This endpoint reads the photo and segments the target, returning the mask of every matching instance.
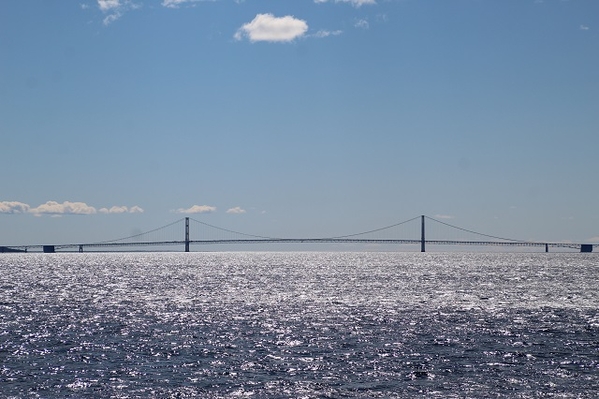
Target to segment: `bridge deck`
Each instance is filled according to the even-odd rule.
[[[351,243],[360,244],[375,244],[420,245],[422,240],[414,239],[370,239],[348,238],[321,238],[317,239],[309,238],[288,238],[286,239],[226,239],[204,240],[189,240],[189,244],[206,245],[249,244],[343,244]],[[568,243],[554,243],[515,241],[475,241],[453,240],[425,240],[425,244],[430,245],[496,246],[511,247],[545,247],[579,249],[582,244]],[[86,248],[109,248],[148,247],[153,246],[157,247],[166,246],[186,245],[186,241],[182,240],[168,240],[164,241],[132,242],[112,242],[69,244],[56,245],[55,250],[64,250]],[[41,250],[42,245],[33,245],[31,246],[12,246],[9,248],[15,252],[21,252],[26,250],[37,249]],[[599,244],[591,244],[596,248]]]

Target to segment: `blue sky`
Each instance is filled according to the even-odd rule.
[[[494,235],[533,240],[599,242],[599,2],[595,0],[382,0],[372,1],[274,0],[270,1],[100,0],[59,1],[27,0],[0,3],[0,128],[2,143],[0,199],[0,245],[92,241],[111,239],[154,228],[186,216],[234,230],[280,237],[342,235],[376,228],[425,214],[456,225]]]

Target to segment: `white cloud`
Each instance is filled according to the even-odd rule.
[[[0,201],[0,213],[14,214],[21,213],[27,213],[31,207],[29,205],[21,202],[15,201]]]
[[[118,9],[121,6],[120,1],[121,0],[98,0],[98,5],[101,11],[106,11],[114,9]]]
[[[178,8],[186,3],[194,3],[202,1],[217,1],[215,0],[163,0],[162,3],[163,6],[169,8]]]
[[[131,0],[97,0],[99,9],[107,15],[103,20],[103,24],[108,25],[122,17],[126,11],[131,10],[139,9],[141,5],[135,3]]]
[[[178,213],[190,214],[201,213],[210,213],[216,211],[217,208],[212,206],[204,205],[194,205],[191,207],[186,209],[182,208],[177,209],[175,212]]]
[[[49,201],[44,204],[38,206],[38,207],[29,209],[29,212],[37,215],[48,214],[56,215],[65,214],[72,214],[87,215],[96,213],[96,209],[82,202],[74,202],[66,201],[61,204],[55,201]]]
[[[360,7],[364,5],[376,4],[376,0],[332,0],[336,3],[349,3],[355,7]],[[325,3],[329,1],[330,0],[314,0],[315,3]]]
[[[584,25],[580,25],[580,30],[585,30],[585,31],[590,29],[589,27]]]
[[[99,213],[110,214],[132,213],[143,213],[144,211],[141,207],[137,206],[132,206],[134,207],[129,208],[126,206],[113,206],[110,208],[103,208],[99,209]]]
[[[448,215],[438,214],[434,216],[435,218],[440,219],[454,219],[454,216]]]
[[[120,18],[122,15],[122,13],[116,12],[118,13],[111,14],[107,16],[103,19],[103,23],[104,25],[108,25]]]
[[[173,8],[178,8],[180,4],[184,3],[187,1],[185,0],[165,0],[161,3],[164,7]]]
[[[367,29],[369,28],[369,24],[367,20],[363,19],[361,19],[357,21],[354,26],[357,28]]]
[[[241,214],[246,213],[246,210],[245,210],[240,207],[235,207],[227,210],[226,213],[233,214]]]
[[[322,38],[330,36],[337,36],[342,34],[344,32],[340,30],[333,31],[321,30],[320,30],[313,35],[312,36],[320,38]]]
[[[242,40],[245,36],[252,42],[262,41],[275,42],[289,42],[304,35],[308,29],[306,21],[298,19],[292,16],[276,17],[271,14],[257,14],[255,18],[250,22],[245,24],[236,32],[234,36],[236,40]]]

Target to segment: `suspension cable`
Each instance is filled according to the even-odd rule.
[[[417,216],[408,220],[383,227],[375,229],[352,234],[332,237],[328,237],[328,239],[341,239],[354,237],[378,232],[396,227],[411,222],[420,218],[422,216]],[[463,228],[447,223],[441,221],[425,215],[426,218],[443,225],[465,232],[489,238],[513,242],[526,242],[521,240],[507,238],[490,235]],[[189,219],[206,227],[225,232],[253,238],[273,240],[280,240],[280,238],[250,234],[224,228],[215,226],[198,220],[193,218]],[[114,243],[135,238],[167,228],[181,222],[185,218],[181,218],[173,222],[158,228],[137,234],[113,240],[100,241],[99,244],[110,243]]]
[[[277,238],[262,236],[249,234],[223,228],[212,225],[209,224],[195,219],[194,218],[190,218],[190,220],[194,220],[193,221],[205,226],[218,230],[226,232],[240,235],[248,237],[255,238],[273,240],[279,240],[282,238]]]
[[[376,229],[353,234],[335,237],[330,237],[330,239],[340,239],[353,237],[377,232],[395,227],[405,224],[420,218],[420,216],[418,216],[411,219],[398,223],[388,226]]]
[[[169,227],[178,223],[179,223],[185,219],[182,218],[180,219],[175,221],[171,223],[155,229],[140,233],[131,236],[113,240],[101,241],[100,244],[109,243],[113,243],[130,239],[135,238],[161,230]]]
[[[427,216],[425,216],[426,218],[436,222],[452,228],[473,234],[479,235],[484,237],[497,239],[506,241],[515,242],[529,242],[527,241],[519,240],[500,237],[485,234],[481,233],[471,230],[452,225]]]

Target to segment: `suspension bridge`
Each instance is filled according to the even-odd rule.
[[[41,252],[50,253],[58,251],[62,252],[107,251],[126,251],[180,246],[188,253],[192,245],[196,247],[201,246],[231,244],[352,244],[383,245],[390,244],[418,246],[423,253],[431,245],[507,247],[535,247],[548,253],[550,248],[577,250],[581,252],[592,252],[599,244],[584,244],[560,242],[547,242],[529,241],[506,238],[485,234],[453,225],[427,216],[423,215],[380,228],[347,235],[315,238],[285,238],[248,234],[216,226],[188,217],[183,218],[161,227],[145,232],[114,240],[97,242],[42,245],[0,246],[0,252]]]

